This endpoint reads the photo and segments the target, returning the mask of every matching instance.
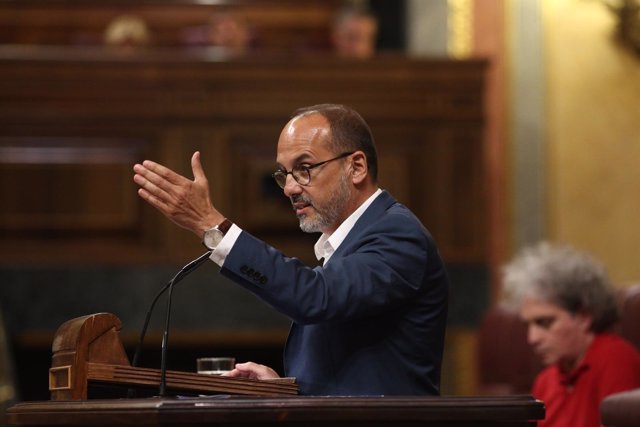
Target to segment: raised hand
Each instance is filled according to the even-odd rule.
[[[199,237],[203,235],[204,231],[223,221],[224,217],[211,203],[209,183],[202,167],[199,152],[195,152],[190,160],[194,179],[191,180],[158,163],[148,160],[134,166],[134,182],[140,187],[138,191],[139,196],[156,208],[176,224],[191,231]]]

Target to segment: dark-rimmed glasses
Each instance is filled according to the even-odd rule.
[[[303,164],[295,165],[291,171],[282,170],[278,170],[272,174],[272,175],[279,187],[284,189],[285,185],[286,185],[287,175],[291,174],[295,181],[299,184],[305,186],[309,185],[311,180],[311,170],[332,161],[347,157],[355,152],[346,152],[336,157],[323,161],[309,165]]]

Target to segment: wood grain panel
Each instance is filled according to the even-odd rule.
[[[139,215],[135,192],[127,185],[130,180],[130,165],[139,158],[144,147],[144,141],[134,141],[58,138],[41,137],[32,139],[12,138],[0,139],[0,199],[4,201],[0,209],[0,229],[4,232],[35,232],[39,233],[108,231],[117,232],[135,232]]]
[[[42,262],[94,261],[102,262],[181,261],[202,250],[196,237],[169,222],[137,198],[131,176],[132,164],[149,157],[191,177],[189,159],[194,150],[201,150],[216,205],[238,224],[292,255],[313,262],[309,245],[316,237],[302,235],[288,202],[269,177],[275,166],[275,149],[280,130],[294,108],[322,102],[346,103],[359,110],[372,127],[380,154],[380,183],[417,214],[432,232],[448,262],[484,262],[486,241],[483,148],[483,61],[418,60],[389,56],[366,62],[341,61],[335,58],[299,56],[260,56],[229,62],[202,52],[150,51],[133,57],[106,51],[56,48],[23,48],[0,46],[0,145],[3,206],[0,210],[0,253],[4,262]],[[40,159],[34,164],[27,162],[30,155]],[[67,160],[55,161],[58,154]]]

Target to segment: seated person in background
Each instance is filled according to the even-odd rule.
[[[220,13],[213,16],[211,19],[208,32],[208,39],[209,45],[228,49],[230,53],[241,54],[247,52],[251,40],[251,36],[248,24],[242,17],[236,14],[228,13]]]
[[[190,46],[205,47],[215,47],[223,49],[229,54],[240,55],[245,53],[250,49],[252,41],[252,36],[250,27],[247,21],[241,14],[230,11],[221,11],[212,15],[206,25],[203,25],[186,29],[182,36],[185,43]]]
[[[532,392],[534,397],[545,402],[546,418],[537,425],[541,427],[579,426],[583,427],[600,426],[599,404],[606,396],[618,392],[640,387],[640,353],[628,342],[610,331],[618,319],[618,309],[614,291],[611,286],[604,267],[586,254],[565,246],[555,246],[548,243],[542,243],[537,246],[525,249],[504,268],[504,296],[508,304],[515,304],[528,327],[528,341],[547,367],[536,378]]]
[[[134,15],[120,15],[113,19],[108,25],[104,33],[104,41],[105,45],[124,49],[128,50],[147,46],[150,42],[150,33],[147,25],[143,19]]]
[[[408,209],[379,187],[377,181],[377,154],[370,128],[358,113],[343,105],[323,104],[297,110],[281,132],[277,147],[275,181],[289,200],[304,233],[322,233],[315,247],[316,257],[323,260],[323,266],[310,267],[259,240],[229,221],[212,204],[207,180],[197,151],[192,158],[193,181],[151,161],[136,164],[134,180],[140,187],[139,195],[173,221],[203,239],[212,252],[211,259],[221,267],[220,272],[293,320],[284,353],[285,376],[297,378],[301,395],[438,395],[447,312],[448,278],[434,241],[422,224]],[[262,379],[278,377],[274,370],[248,361],[237,365],[230,375]]]
[[[378,27],[377,20],[373,13],[366,9],[357,7],[347,7],[338,13],[333,23],[331,34],[331,39],[334,49],[338,56],[345,58],[366,59],[373,57],[376,51],[376,42]]]

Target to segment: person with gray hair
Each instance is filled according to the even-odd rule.
[[[544,242],[521,251],[503,270],[503,296],[506,304],[517,309],[528,330],[527,340],[547,367],[536,377],[532,391],[533,396],[545,402],[547,417],[537,425],[541,427],[578,426],[600,426],[599,404],[606,396],[618,392],[640,387],[640,353],[631,344],[612,332],[619,316],[615,293],[604,265],[588,254],[566,245],[557,245]]]

